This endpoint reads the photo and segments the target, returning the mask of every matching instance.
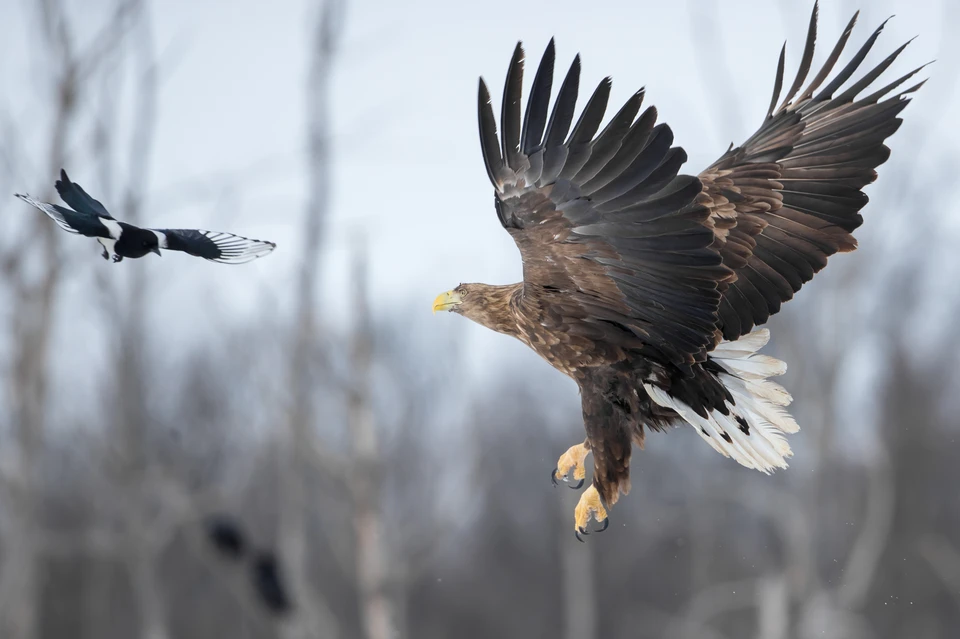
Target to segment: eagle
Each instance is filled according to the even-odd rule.
[[[853,251],[867,198],[862,189],[877,178],[876,168],[891,155],[884,141],[901,126],[899,115],[924,81],[903,88],[922,66],[874,90],[873,85],[910,43],[906,43],[856,79],[852,79],[884,28],[882,24],[840,70],[833,73],[858,17],[854,14],[820,70],[804,88],[813,60],[818,11],[815,3],[798,72],[781,101],[786,45],[781,50],[770,105],[759,129],[744,144],[730,148],[697,176],[679,173],[687,156],[652,105],[641,112],[644,90],[636,91],[599,132],[610,94],[611,78],[601,80],[574,123],[581,66],[579,54],[573,61],[549,110],[555,62],[554,40],[545,49],[521,117],[524,49],[517,43],[503,89],[499,138],[489,90],[481,77],[478,96],[480,146],[487,175],[493,185],[497,218],[514,240],[522,257],[523,282],[506,285],[464,283],[434,299],[433,309],[453,312],[495,331],[517,338],[579,385],[586,438],[560,456],[551,478],[584,484],[586,456],[593,454],[592,484],[582,493],[574,513],[574,531],[582,542],[592,517],[601,531],[609,524],[608,510],[629,491],[632,446],[644,447],[645,430],[662,431],[687,423],[718,453],[765,473],[784,467],[792,453],[785,436],[799,430],[786,408],[793,398],[771,378],[785,373],[785,363],[759,352],[769,339],[768,329],[758,329],[823,268],[832,254]]]

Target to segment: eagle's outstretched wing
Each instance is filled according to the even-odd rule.
[[[211,261],[229,264],[242,264],[266,255],[275,249],[276,243],[247,238],[227,233],[188,229],[150,229],[158,235],[160,248],[182,251]]]
[[[735,271],[737,280],[724,289],[718,310],[723,339],[734,340],[762,324],[823,267],[831,254],[856,249],[856,241],[851,233],[863,222],[859,210],[869,201],[861,188],[877,179],[875,168],[888,159],[890,151],[883,143],[901,125],[900,113],[923,82],[889,95],[924,67],[917,68],[873,93],[857,99],[903,51],[905,43],[857,81],[845,86],[879,36],[882,24],[853,57],[823,88],[847,41],[858,15],[850,21],[820,72],[801,93],[812,61],[816,36],[817,8],[815,4],[798,73],[781,104],[777,106],[783,82],[785,48],[781,53],[772,100],[764,124],[744,145],[731,149],[700,175],[711,212],[708,224],[713,227],[723,263]]]
[[[708,346],[713,346],[719,298],[718,283],[732,276],[712,247],[715,235],[704,225],[709,211],[698,203],[702,187],[697,177],[677,175],[687,155],[680,147],[672,147],[673,135],[667,124],[655,125],[657,111],[651,106],[638,116],[644,92],[634,94],[598,135],[612,85],[608,77],[599,84],[570,133],[578,92],[580,62],[577,56],[567,74],[548,119],[555,51],[552,40],[543,56],[521,121],[521,94],[524,54],[520,43],[516,47],[505,84],[501,116],[501,142],[498,138],[489,92],[481,78],[479,89],[479,130],[484,162],[495,191],[498,218],[514,239],[522,255],[524,280],[523,299],[534,302],[551,326],[589,337],[651,347],[679,366],[703,359]]]

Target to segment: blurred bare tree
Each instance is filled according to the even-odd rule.
[[[288,624],[285,636],[290,638],[323,636],[334,637],[339,635],[336,619],[319,591],[314,588],[309,578],[307,522],[313,507],[307,485],[307,472],[311,465],[313,451],[317,450],[316,433],[316,401],[312,398],[317,381],[312,360],[318,350],[316,334],[319,329],[316,297],[319,284],[319,258],[330,199],[330,152],[329,109],[331,76],[340,34],[345,6],[340,0],[328,0],[320,6],[314,29],[308,85],[309,199],[301,236],[303,248],[297,290],[297,313],[290,346],[290,374],[289,385],[292,395],[289,417],[289,436],[278,443],[280,454],[279,534],[283,558],[290,567],[298,611],[293,623]]]
[[[63,270],[58,250],[60,233],[36,216],[26,233],[40,241],[24,242],[21,237],[0,248],[0,262],[12,307],[18,311],[10,316],[9,336],[14,349],[11,368],[5,374],[15,448],[14,467],[9,469],[4,482],[10,510],[4,537],[8,549],[0,575],[0,591],[3,595],[0,611],[0,634],[18,639],[32,639],[38,635],[40,590],[42,586],[40,563],[44,551],[40,532],[41,504],[39,498],[43,481],[42,459],[46,433],[49,379],[49,351]],[[40,45],[33,49],[43,58],[37,65],[46,71],[45,87],[55,98],[44,175],[55,175],[67,158],[67,149],[73,136],[79,106],[85,98],[84,92],[104,70],[110,57],[117,52],[111,46],[123,41],[138,7],[129,3],[119,4],[103,31],[103,39],[84,51],[77,48],[63,2],[45,0],[36,4]],[[18,248],[26,245],[36,247],[29,251]]]

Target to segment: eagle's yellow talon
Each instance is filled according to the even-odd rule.
[[[609,524],[608,515],[603,505],[598,492],[595,486],[591,485],[582,495],[575,509],[575,534],[580,541],[583,541],[581,535],[589,534],[587,528],[591,515],[602,526],[595,532],[600,532],[606,529]]]
[[[573,469],[572,478],[579,482],[571,488],[578,489],[583,485],[586,471],[584,461],[590,450],[583,443],[571,447],[559,458],[556,469],[553,471],[551,479],[555,486],[558,482],[561,477],[566,483],[571,469]]]

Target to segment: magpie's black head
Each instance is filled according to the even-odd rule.
[[[115,248],[117,252],[125,257],[134,258],[138,258],[152,252],[161,255],[159,248],[159,238],[154,232],[147,230],[125,225],[122,235]]]

